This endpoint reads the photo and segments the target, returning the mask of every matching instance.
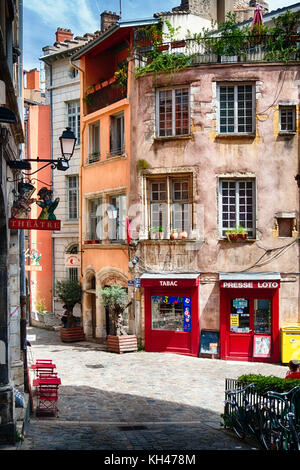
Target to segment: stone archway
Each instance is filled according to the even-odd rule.
[[[97,285],[99,290],[105,287],[110,286],[117,283],[123,287],[127,289],[128,285],[128,278],[126,274],[120,269],[113,267],[105,267],[98,271],[96,277]],[[98,329],[100,333],[102,338],[105,339],[109,333],[110,329],[110,325],[109,321],[108,312],[99,300],[98,304],[99,314],[99,324]]]

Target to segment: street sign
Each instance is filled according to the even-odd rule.
[[[65,267],[70,268],[76,268],[81,266],[81,262],[80,255],[78,254],[66,254],[65,257]]]

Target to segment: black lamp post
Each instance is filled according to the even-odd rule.
[[[42,169],[49,165],[59,170],[64,171],[69,168],[69,161],[73,154],[76,142],[76,138],[74,134],[68,126],[59,139],[60,141],[61,151],[62,157],[55,160],[39,158],[33,159],[15,160],[8,162],[8,166],[13,169],[24,170],[30,170],[31,166],[29,162],[37,162],[46,163],[41,169]]]

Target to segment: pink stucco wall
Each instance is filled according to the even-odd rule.
[[[150,74],[137,80],[130,91],[132,120],[131,125],[132,138],[131,145],[131,189],[130,204],[141,202],[143,198],[142,190],[146,175],[182,170],[193,172],[193,201],[201,206],[200,229],[204,236],[199,238],[198,243],[188,243],[194,257],[182,256],[182,269],[201,271],[200,302],[201,328],[217,328],[219,324],[219,295],[218,272],[236,272],[248,269],[253,272],[280,272],[283,280],[280,290],[280,326],[293,322],[300,322],[298,307],[299,278],[299,251],[296,236],[285,238],[275,237],[273,233],[275,214],[281,212],[295,213],[299,231],[299,192],[295,179],[298,172],[299,140],[299,88],[296,81],[300,72],[296,64],[285,67],[281,64],[222,64],[192,67],[175,74],[165,73],[157,77]],[[219,238],[218,223],[218,178],[224,175],[228,177],[243,177],[248,175],[256,179],[256,240],[235,245]],[[219,82],[250,82],[256,85],[256,132],[254,136],[234,136],[218,137],[216,130],[217,104],[216,88]],[[191,138],[155,139],[155,89],[160,87],[190,85]],[[297,134],[289,137],[278,135],[278,104],[287,102],[297,105]],[[140,248],[145,263],[156,260],[158,269],[166,270],[165,258],[159,267],[163,244],[151,245],[141,241]],[[169,248],[170,242],[165,241],[166,250],[172,249],[173,256],[167,266],[168,270],[172,270],[178,254],[182,251],[182,244]],[[139,158],[147,161],[148,169],[143,172],[135,172]],[[285,246],[284,250],[270,251],[264,257],[265,265],[258,263],[263,253]]]

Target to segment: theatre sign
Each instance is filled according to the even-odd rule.
[[[56,219],[54,212],[59,202],[59,198],[56,198],[53,202],[53,192],[49,189],[45,187],[41,188],[37,194],[39,199],[32,198],[32,196],[35,191],[34,186],[29,183],[18,183],[18,193],[15,192],[15,200],[12,207],[11,214],[12,217],[9,220],[9,228],[17,230],[52,230],[59,231],[61,227],[61,221]],[[31,210],[31,206],[34,202],[42,209],[38,219],[30,219],[29,214]]]

